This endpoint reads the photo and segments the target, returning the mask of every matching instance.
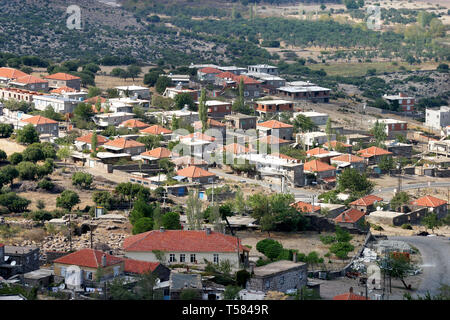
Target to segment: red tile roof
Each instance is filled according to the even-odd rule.
[[[145,133],[154,135],[165,134],[171,134],[172,132],[172,131],[163,127],[159,125],[154,125],[142,130],[140,130],[141,133]]]
[[[43,83],[48,83],[48,81],[31,75],[25,75],[14,80],[14,82],[16,82],[24,84],[28,84]]]
[[[293,125],[288,124],[275,120],[271,120],[260,123],[258,123],[257,126],[260,126],[273,129],[288,128],[293,128]]]
[[[0,69],[0,77],[5,78],[12,79],[16,79],[20,77],[26,76],[29,75],[17,69],[11,68],[3,67],[1,68]]]
[[[56,74],[49,75],[45,77],[45,79],[62,80],[66,81],[69,80],[82,79],[79,77],[75,76],[65,73],[54,73]]]
[[[337,156],[330,159],[330,160],[335,161],[346,162],[351,163],[362,162],[366,161],[362,158],[354,155],[348,154],[344,154]]]
[[[361,219],[365,214],[365,213],[359,210],[352,208],[343,212],[333,220],[336,222],[351,223],[355,223]]]
[[[122,126],[130,128],[146,128],[150,126],[150,125],[136,119],[130,119],[121,123],[120,126]]]
[[[185,136],[181,136],[180,139],[191,139],[193,138],[197,140],[200,140],[212,142],[216,140],[216,138],[205,134],[200,132],[195,132]]]
[[[287,140],[281,139],[277,137],[270,135],[271,136],[266,136],[259,139],[259,142],[262,143],[270,145],[278,144],[289,143],[289,141]]]
[[[442,205],[447,204],[447,201],[428,195],[423,197],[422,197],[412,202],[413,205],[417,205],[427,207],[438,207]]]
[[[150,262],[131,259],[123,259],[125,263],[124,270],[125,272],[137,274],[143,274],[149,271],[153,272],[160,264],[159,262]]]
[[[348,293],[347,293],[335,296],[333,299],[334,300],[370,300],[370,298],[366,298],[366,297],[355,294],[351,292],[350,292]]]
[[[222,150],[225,152],[233,153],[234,154],[238,154],[249,153],[250,151],[250,149],[242,145],[235,143],[234,143],[224,146]]]
[[[58,122],[48,118],[46,118],[40,115],[38,115],[25,119],[21,120],[21,121],[33,124],[33,125],[50,124],[57,124]]]
[[[239,251],[249,251],[248,247],[243,246],[240,240],[236,237],[212,231],[208,235],[205,230],[166,230],[163,232],[155,230],[129,237],[124,240],[123,249],[128,252],[134,252],[138,251],[149,252],[155,250],[166,252],[237,252],[237,245],[239,242]]]
[[[61,87],[56,89],[54,89],[49,92],[54,93],[60,94],[63,93],[76,92],[78,91],[74,89],[66,86]]]
[[[324,162],[317,160],[312,160],[310,161],[305,163],[304,166],[304,171],[316,172],[320,172],[332,170],[336,170],[334,169],[336,168]]]
[[[215,176],[215,174],[196,166],[191,166],[179,170],[177,171],[177,175],[190,178],[197,178]]]
[[[141,156],[145,156],[154,158],[159,159],[166,158],[170,158],[172,154],[172,153],[169,149],[162,147],[157,147],[159,148],[152,149],[152,150],[141,153]]]
[[[243,79],[245,85],[246,84],[261,84],[261,82],[247,76],[243,75],[236,75],[230,72],[223,72],[215,76],[217,77],[225,79],[230,79],[234,81],[238,84],[240,83],[241,79]]]
[[[131,139],[127,139],[122,137],[123,138],[118,138],[114,140],[111,140],[106,143],[105,142],[105,146],[109,146],[114,147],[125,149],[125,148],[138,147],[143,147],[146,145],[144,144]]]
[[[383,198],[373,195],[367,195],[348,204],[352,205],[363,206],[368,206],[372,205],[377,201],[383,201]]]
[[[91,144],[92,140],[93,133],[89,133],[89,134],[76,138],[76,141],[84,142],[90,144]],[[107,138],[101,135],[97,135],[97,144],[100,145],[105,143],[109,141]]]
[[[208,117],[207,123],[209,127],[225,127],[226,125],[216,120],[209,118]],[[193,123],[194,128],[202,128],[202,123],[201,121],[197,121]]]
[[[206,67],[201,69],[200,68],[199,72],[207,74],[217,74],[215,73],[219,74],[223,72],[222,71],[215,68],[210,67]]]
[[[299,202],[292,203],[291,206],[302,212],[306,213],[310,213],[320,211],[322,207],[318,206],[313,206],[312,204],[301,201],[297,201]]]
[[[102,256],[106,255],[106,266],[110,266],[115,265],[121,263],[124,259],[117,257],[104,253],[99,250],[87,249],[83,249],[64,256],[54,260],[54,263],[58,263],[62,264],[82,266],[84,267],[95,268],[102,266]]]
[[[358,151],[358,153],[361,157],[368,158],[375,156],[390,155],[392,155],[392,153],[379,147],[373,146],[372,147]]]
[[[319,147],[317,147],[307,151],[306,154],[309,156],[313,156],[323,154],[328,154],[331,152],[327,150]]]

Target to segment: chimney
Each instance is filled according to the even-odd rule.
[[[353,293],[353,287],[350,287],[349,289],[349,293]]]
[[[107,264],[106,259],[106,254],[103,254],[102,257],[101,261],[102,267],[106,267]]]
[[[165,231],[164,227],[161,226],[160,228],[160,232],[164,232]]]
[[[293,262],[295,262],[296,264],[297,260],[297,252],[293,252]]]
[[[206,230],[206,234],[209,235],[211,234],[211,228],[207,227]]]

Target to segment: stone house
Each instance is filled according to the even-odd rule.
[[[64,73],[56,73],[43,78],[49,81],[49,87],[55,89],[55,88],[66,87],[72,88],[78,91],[80,91],[81,87],[81,78],[79,77]]]
[[[24,125],[32,124],[35,128],[39,135],[44,134],[52,135],[57,137],[59,134],[59,127],[58,122],[51,119],[46,118],[40,115],[36,115],[38,116],[34,116],[24,119],[20,120],[21,124],[22,127],[26,126]]]
[[[428,211],[436,214],[439,219],[444,218],[448,213],[448,206],[447,201],[428,195],[411,202],[411,205],[415,208],[428,208]]]
[[[271,120],[260,123],[258,123],[256,127],[260,135],[268,136],[272,135],[284,140],[292,140],[293,132],[293,125],[288,124],[275,120]]]
[[[121,137],[114,140],[109,141],[103,145],[106,149],[110,150],[114,153],[125,153],[129,154],[133,156],[138,155],[144,152],[146,148],[145,144],[138,142],[134,140]]]
[[[2,258],[0,261],[0,276],[6,279],[17,274],[22,274],[33,271],[39,269],[39,253],[40,251],[38,247],[29,246],[25,247],[13,246],[4,245],[0,244],[0,258]]]
[[[254,268],[252,278],[249,279],[246,285],[247,290],[268,292],[269,291],[278,291],[286,293],[289,290],[295,289],[299,290],[307,284],[307,265],[304,263],[300,263],[284,260],[280,260],[263,266]]]
[[[375,196],[376,195],[368,195],[349,203],[350,207],[360,211],[366,213],[366,214],[376,209],[375,207],[377,203],[383,201],[383,198]]]
[[[187,178],[189,182],[194,183],[192,182],[197,182],[201,184],[213,183],[217,178],[215,174],[196,166],[191,166],[178,170],[176,175],[180,176],[185,177]]]
[[[225,118],[227,126],[231,128],[244,130],[255,129],[256,129],[256,123],[257,117],[255,116],[248,115],[237,113],[234,114],[226,115]]]

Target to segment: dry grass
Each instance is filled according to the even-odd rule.
[[[7,139],[0,139],[0,149],[4,151],[5,151],[8,156],[15,152],[19,152],[19,153],[24,151],[26,147],[17,143],[14,141]]]

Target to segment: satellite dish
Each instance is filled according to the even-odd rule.
[[[16,261],[14,261],[16,260],[12,261],[10,265],[13,266],[17,265],[16,264]]]
[[[60,284],[58,288],[61,290],[64,290],[65,289],[65,285],[63,282],[61,285]]]
[[[7,261],[9,258],[9,256],[4,256],[4,261]]]

